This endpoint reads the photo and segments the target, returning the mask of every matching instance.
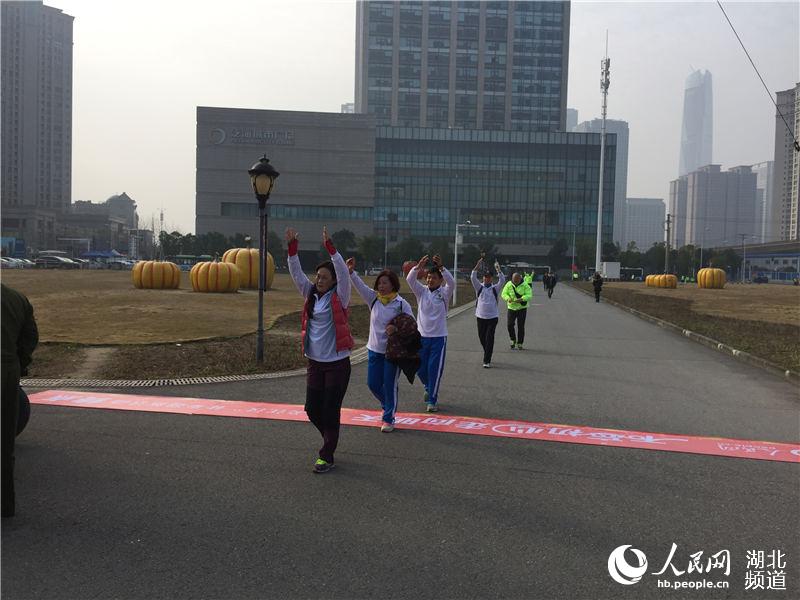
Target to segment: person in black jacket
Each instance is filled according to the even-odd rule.
[[[556,273],[546,273],[545,286],[547,292],[548,298],[552,298],[553,292],[558,280],[558,277]]]
[[[592,279],[592,283],[594,290],[596,302],[600,302],[600,295],[603,283],[603,279],[599,272],[595,272],[595,273]]]
[[[2,379],[2,388],[0,400],[2,411],[0,416],[2,451],[2,504],[1,511],[2,517],[11,517],[15,515],[14,468],[14,454],[19,412],[19,385],[21,376],[27,374],[27,368],[31,362],[33,352],[38,342],[38,332],[33,313],[33,307],[24,295],[2,283],[0,291],[0,302],[2,309],[0,321],[1,329],[1,343],[0,348]]]

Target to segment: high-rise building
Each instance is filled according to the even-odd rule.
[[[749,166],[739,166],[722,173],[720,165],[708,165],[670,182],[670,213],[673,217],[670,239],[671,246],[678,247],[688,244],[705,247],[741,244],[742,235],[746,236],[746,241],[751,242],[758,238],[756,219],[756,175]]]
[[[574,130],[578,123],[578,118],[579,114],[577,109],[567,108],[566,125],[566,131],[570,132]]]
[[[773,236],[774,234],[770,229],[773,192],[774,166],[773,160],[756,164],[751,167],[757,178],[756,185],[756,204],[755,208],[756,218],[756,230],[760,243],[765,243],[774,240]]]
[[[629,129],[627,121],[606,119],[606,133],[616,134],[616,164],[614,198],[613,231],[613,241],[623,244],[629,240],[624,239],[626,230],[626,204],[628,161]],[[587,133],[601,133],[602,119],[592,119],[578,124],[572,131]]]
[[[713,127],[713,110],[712,77],[710,72],[697,70],[690,74],[686,80],[684,99],[679,168],[678,176],[682,176],[712,163]]]
[[[627,198],[626,223],[626,232],[625,237],[626,243],[635,242],[637,247],[643,252],[649,249],[655,243],[663,242],[665,238],[665,214],[666,208],[663,199],[647,198]]]
[[[600,137],[597,133],[565,133],[570,2],[371,2],[357,2],[355,114],[349,115],[198,108],[197,151],[197,231],[245,232],[253,227],[255,204],[239,171],[247,159],[266,151],[280,172],[282,164],[294,164],[292,181],[285,182],[270,206],[270,225],[290,224],[301,230],[301,261],[318,259],[318,227],[326,221],[330,231],[345,227],[360,237],[371,235],[386,239],[385,250],[413,237],[424,243],[453,243],[457,224],[468,220],[479,227],[463,233],[466,245],[486,242],[510,260],[545,261],[555,244],[573,237],[594,247],[598,204]],[[602,205],[602,241],[612,242],[617,136],[612,133],[607,138]],[[334,153],[323,162],[319,159],[326,147]],[[332,186],[330,173],[337,174]]]
[[[67,212],[71,204],[72,89],[73,17],[37,1],[4,1],[0,4],[2,49],[2,124],[2,172],[0,191],[2,214],[2,237],[24,238],[27,248],[43,249],[55,246],[56,222],[59,214]]]
[[[565,131],[566,111],[570,5],[568,1],[532,2],[520,1],[451,2],[447,1],[372,1],[357,3],[355,100],[355,112],[376,115],[378,125],[414,127],[537,131]]]
[[[778,92],[776,102],[779,112],[776,112],[776,125],[774,153],[774,178],[770,227],[774,239],[787,241],[800,239],[800,232],[798,228],[798,211],[800,207],[800,152],[794,151],[794,139],[800,139],[800,82],[793,88]],[[794,137],[789,128],[793,128]]]

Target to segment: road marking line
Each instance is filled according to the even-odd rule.
[[[396,428],[401,429],[477,435],[625,448],[631,448],[782,462],[800,463],[800,443],[795,444],[621,430],[557,424],[451,416],[439,413],[436,417],[415,413],[397,413]],[[174,397],[149,396],[55,390],[31,394],[30,400],[33,404],[82,408],[94,408],[118,410],[295,421],[308,421],[302,406],[296,405]],[[342,410],[341,423],[345,425],[380,427],[382,411],[346,409]]]

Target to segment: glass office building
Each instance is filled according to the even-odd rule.
[[[546,256],[556,241],[563,238],[570,244],[574,230],[578,239],[596,236],[600,143],[600,134],[584,133],[496,131],[392,127],[378,127],[376,131],[374,230],[382,232],[388,226],[390,245],[410,236],[425,241],[438,237],[453,239],[456,224],[469,220],[481,228],[465,234],[465,243],[477,243],[486,240],[498,246],[501,253],[521,259]],[[603,219],[603,241],[612,241],[616,136],[608,134],[606,142]]]
[[[569,36],[570,3],[565,1],[505,1],[467,2],[372,1],[357,3],[355,112],[374,114],[379,125],[418,127],[537,131],[565,130]]]

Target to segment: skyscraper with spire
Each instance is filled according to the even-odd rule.
[[[684,98],[679,169],[679,176],[687,174],[712,163],[713,123],[713,110],[712,77],[709,71],[696,70],[687,77]]]

